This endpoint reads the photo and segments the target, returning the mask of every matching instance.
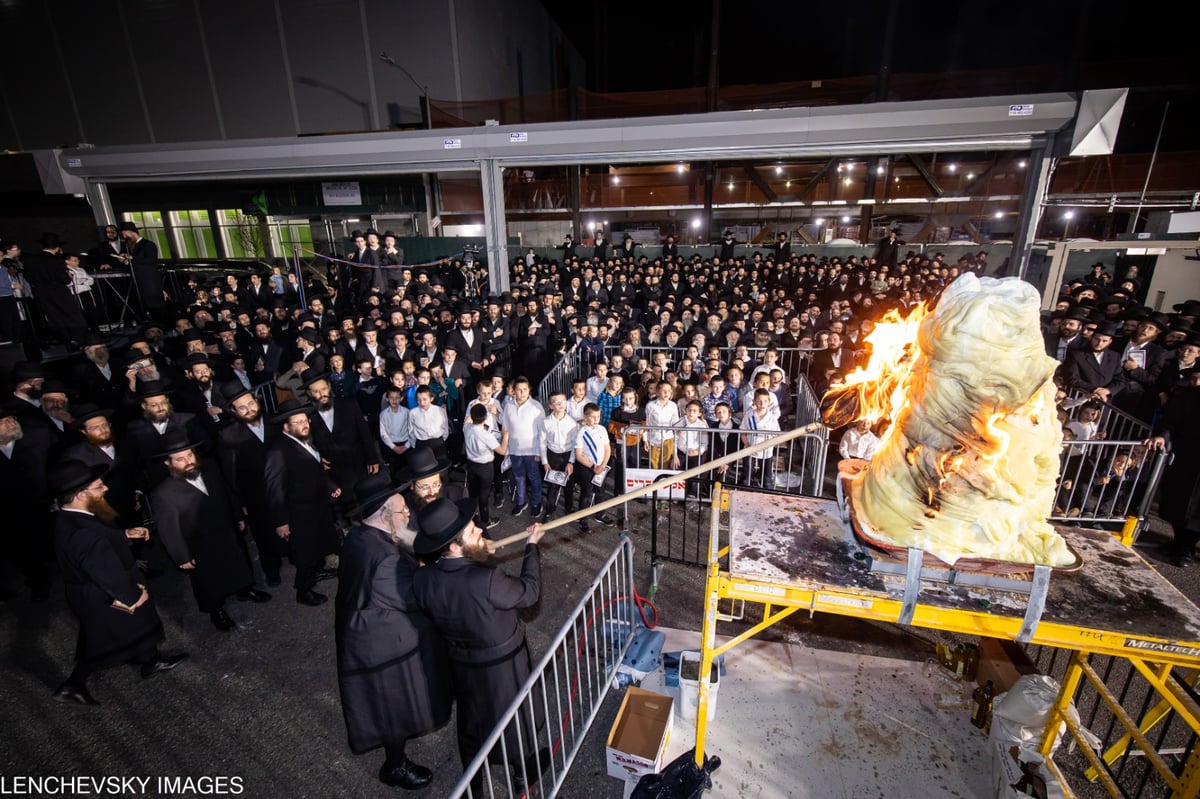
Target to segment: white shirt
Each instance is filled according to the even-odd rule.
[[[585,393],[585,397],[581,400],[577,401],[572,397],[568,398],[566,404],[566,411],[567,415],[577,422],[581,422],[585,405],[589,402],[593,402],[596,400],[589,400]]]
[[[586,401],[591,402],[596,402],[599,396],[606,389],[608,382],[608,378],[592,377],[587,379],[587,389],[585,397]]]
[[[11,460],[15,446],[15,440],[6,444],[0,446],[0,451],[6,458]]]
[[[676,453],[689,454],[695,451],[699,454],[703,454],[707,447],[707,435],[708,425],[702,417],[694,422],[684,420],[681,431],[676,435]]]
[[[510,457],[540,456],[542,447],[541,438],[541,421],[544,417],[544,412],[540,403],[532,399],[528,399],[522,404],[518,404],[515,400],[506,404],[502,410],[501,419],[502,427],[509,437],[507,451]]]
[[[545,462],[548,451],[559,453],[572,452],[572,458],[580,425],[566,413],[560,420],[552,414],[547,414],[542,421],[542,443],[541,456]]]
[[[582,463],[584,459],[590,463],[589,468],[604,461],[608,454],[610,448],[608,435],[605,429],[598,425],[593,427],[584,426],[580,427],[575,452],[575,461]]]
[[[301,446],[318,462],[321,460],[319,452],[309,444],[302,441],[289,433],[285,432],[284,435],[291,439]]]
[[[165,434],[168,422],[152,422],[152,425],[157,432],[161,435]]]
[[[464,446],[467,458],[472,462],[483,464],[494,462],[495,454],[494,450],[500,446],[494,435],[483,425],[468,423],[464,430]]]
[[[409,410],[401,404],[394,412],[389,405],[380,412],[379,429],[379,437],[386,447],[390,449],[398,445],[409,447],[414,446]]]
[[[770,438],[770,433],[776,433],[780,432],[778,413],[772,408],[768,408],[766,414],[760,419],[752,409],[748,409],[744,416],[740,427],[741,431],[766,431],[748,435],[743,434],[743,440],[746,446],[750,446],[764,442]],[[767,448],[751,457],[761,460],[767,460],[773,456],[774,448]]]
[[[265,426],[261,421],[255,424],[246,424],[246,426],[261,442],[265,442]]]
[[[98,448],[107,455],[106,456],[115,461],[115,445],[103,445]]]
[[[328,410],[319,410],[318,413],[328,431],[332,433],[334,428],[334,410],[331,406]]]
[[[437,438],[446,439],[449,434],[448,418],[445,409],[440,406],[431,404],[428,409],[414,408],[409,411],[409,422],[411,429],[413,442]]]
[[[499,439],[498,435],[500,427],[499,423],[500,413],[500,404],[493,398],[484,406],[489,413],[485,418],[484,424],[489,431]],[[463,424],[469,423],[471,409],[476,405],[483,404],[477,396],[467,404],[465,411],[464,418],[469,421]]]
[[[202,476],[198,476],[194,479],[185,479],[188,483],[199,490],[207,496],[209,492]]]
[[[869,430],[860,433],[857,428],[851,427],[845,431],[840,441],[839,452],[842,458],[852,458],[868,460],[875,455],[881,440]]]
[[[112,370],[110,364],[106,363],[105,365],[97,367],[106,381],[111,380],[112,376]]]
[[[674,427],[681,421],[677,404],[669,400],[664,403],[656,399],[646,405],[646,426]],[[646,441],[653,447],[661,446],[663,441],[674,439],[674,433],[669,430],[646,430]]]

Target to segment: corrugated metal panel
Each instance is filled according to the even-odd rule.
[[[295,135],[282,56],[282,47],[277,31],[274,4],[265,0],[250,3],[243,0],[202,0],[200,7],[228,139]]]
[[[160,142],[181,142],[220,138],[211,88],[192,3],[178,0],[124,0],[124,8],[138,71],[142,82],[155,137]]]
[[[366,58],[371,57],[365,51],[362,35],[362,24],[357,3],[350,3],[343,0],[289,0],[282,4],[285,31],[299,111],[301,131],[307,133],[366,130],[371,126],[370,101],[367,85]]]
[[[0,4],[0,27],[3,31],[5,46],[3,59],[5,71],[5,91],[13,109],[22,144],[27,148],[48,147],[79,142],[81,136],[67,93],[67,87],[57,50],[49,36],[48,20],[43,3]]]
[[[52,4],[50,8],[62,45],[67,71],[83,123],[86,142],[98,145],[149,143],[151,139],[136,91],[134,72],[122,26],[118,19],[115,0],[93,0],[88,3],[72,4],[68,7]]]

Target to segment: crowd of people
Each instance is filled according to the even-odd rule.
[[[315,607],[328,600],[319,583],[337,578],[338,668],[350,746],[356,753],[383,746],[382,782],[412,789],[428,783],[432,775],[405,755],[405,742],[443,724],[457,704],[460,756],[469,763],[531,668],[519,610],[540,599],[539,522],[623,492],[628,452],[655,469],[688,469],[768,439],[796,414],[794,385],[803,374],[820,393],[870,356],[866,339],[881,314],[931,301],[964,270],[985,270],[985,256],[945,264],[939,255],[902,254],[893,234],[881,241],[874,258],[794,255],[784,237],[765,252],[737,255],[730,235],[708,254],[681,258],[671,238],[652,262],[627,242],[613,249],[598,236],[586,255],[568,236],[557,258],[520,257],[509,267],[510,291],[488,293],[486,267],[463,259],[407,267],[392,235],[367,231],[322,274],[257,273],[190,282],[185,298],[163,294],[161,276],[136,273],[147,240],[113,227],[85,262],[134,267],[145,321],[129,334],[101,336],[93,320],[53,318],[54,293],[34,285],[46,326],[81,352],[61,363],[19,362],[12,372],[12,393],[0,408],[0,490],[14,517],[4,553],[38,601],[49,598],[54,561],[82,630],[73,672],[56,693],[66,701],[93,705],[87,675],[114,663],[137,662],[145,677],[176,667],[184,656],[159,651],[163,634],[153,598],[151,546],[190,581],[197,608],[222,632],[236,628],[227,600],[266,603],[290,562],[296,603]],[[1198,301],[1183,302],[1172,317],[1146,312],[1134,301],[1138,286],[1097,280],[1069,286],[1047,323],[1046,352],[1062,361],[1062,384],[1146,418],[1192,471],[1172,467],[1164,484],[1163,515],[1176,526],[1173,552],[1182,560],[1200,537],[1196,503]],[[34,270],[71,280],[72,256],[49,234],[37,259],[0,269],[0,318],[7,339],[25,340],[30,321],[21,295]],[[532,522],[519,577],[488,566],[490,531],[506,517]],[[774,488],[774,456],[769,448],[720,473],[725,480]],[[860,424],[845,431],[843,455],[869,458],[881,432]],[[563,352],[578,369],[569,386],[541,386]],[[520,774],[537,774],[537,764],[510,763]],[[579,525],[614,523],[597,512]],[[688,497],[701,498],[702,485],[689,480]]]

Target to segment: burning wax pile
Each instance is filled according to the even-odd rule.
[[[869,467],[853,479],[850,495],[859,524],[872,538],[897,547],[919,547],[951,565],[961,557],[1064,566],[1075,558],[1046,519],[1052,509],[1062,433],[1055,413],[1053,375],[1057,362],[1045,354],[1039,323],[1039,298],[1033,286],[1018,279],[978,278],[968,272],[946,288],[935,309],[927,314],[922,306],[906,317],[886,316],[866,340],[872,345],[872,359],[826,397],[827,407],[856,405],[858,415],[873,421],[886,417],[892,421]]]

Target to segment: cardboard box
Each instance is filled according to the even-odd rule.
[[[644,774],[657,773],[664,767],[667,749],[673,724],[673,697],[630,686],[627,690],[607,740],[606,752],[607,770],[609,775],[635,784]]]
[[[1036,669],[1022,648],[1013,641],[981,637],[979,647],[979,661],[976,681],[981,687],[990,680],[993,684],[997,694],[1008,691],[1021,676],[1037,673]]]

